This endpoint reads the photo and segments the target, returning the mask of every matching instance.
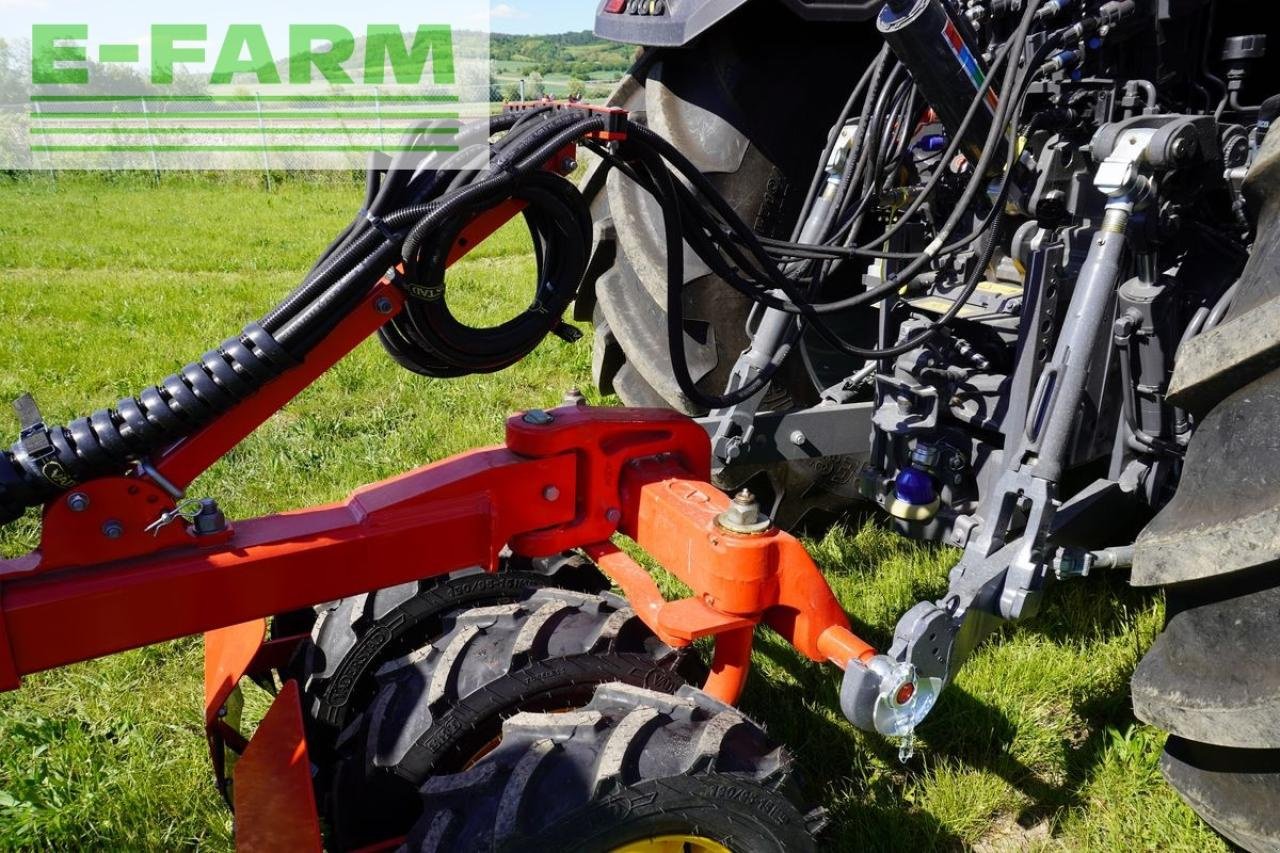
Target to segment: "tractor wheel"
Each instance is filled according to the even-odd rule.
[[[445,617],[461,609],[516,601],[543,587],[559,587],[584,592],[599,592],[609,588],[609,582],[584,558],[572,554],[545,560],[509,560],[505,570],[495,575],[472,569],[347,598],[320,608],[312,632],[312,642],[303,648],[298,670],[306,674],[302,681],[305,707],[312,731],[311,739],[320,753],[365,705],[376,690],[374,674],[380,665],[426,644],[442,632]]]
[[[1170,732],[1161,766],[1167,779],[1205,820],[1232,842],[1251,850],[1280,850],[1280,655],[1280,463],[1280,267],[1280,133],[1271,132],[1245,187],[1259,224],[1256,245],[1238,285],[1237,298],[1224,324],[1184,346],[1173,380],[1171,400],[1199,418],[1176,496],[1138,539],[1133,575],[1136,586],[1163,586],[1167,594],[1167,624],[1132,679],[1136,715]]]
[[[686,686],[672,696],[621,684],[601,686],[588,705],[567,713],[522,713],[505,721],[500,745],[475,765],[453,774],[434,776],[420,788],[425,811],[408,839],[407,849],[430,853],[457,850],[692,851],[704,853],[793,853],[813,849],[813,818],[800,807],[788,772],[789,758],[740,712]]]
[[[864,28],[802,22],[781,4],[750,4],[701,38],[695,49],[649,49],[618,87],[608,103],[628,109],[635,119],[668,139],[703,172],[748,224],[767,236],[790,236],[830,129],[862,69],[850,54],[871,58],[876,52]],[[627,405],[668,407],[690,414],[706,414],[682,394],[673,378],[667,336],[665,250],[657,201],[620,174],[612,173],[592,204],[597,244],[577,317],[596,326],[594,369],[596,383],[605,393],[616,392]],[[747,323],[751,302],[714,275],[686,245],[685,350],[698,388],[721,394],[736,360],[748,343]],[[767,408],[780,409],[814,402],[817,393],[847,377],[840,365],[819,367],[797,356],[771,391]],[[588,188],[600,185],[588,178]]]
[[[559,711],[587,705],[598,685],[619,682],[671,694],[686,683],[679,672],[682,656],[657,640],[619,597],[543,588],[509,604],[458,611],[444,620],[446,630],[433,642],[379,668],[376,692],[365,711],[340,735],[327,799],[332,842],[342,849],[365,846],[408,831],[422,809],[416,791],[432,774],[462,772],[501,742],[503,721],[523,711]]]

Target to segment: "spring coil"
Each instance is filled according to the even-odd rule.
[[[114,409],[102,409],[63,426],[25,425],[23,437],[0,456],[0,525],[20,517],[27,506],[37,505],[79,483],[125,471],[133,460],[145,458],[208,424],[298,362],[274,337],[257,324],[249,324],[241,334],[134,397],[122,399]]]

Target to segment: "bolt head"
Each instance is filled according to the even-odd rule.
[[[570,157],[565,159],[562,163],[562,170],[566,173],[573,173],[578,167],[578,161],[574,158]]]
[[[116,520],[110,520],[105,522],[102,528],[102,533],[107,539],[114,540],[120,539],[124,533],[124,528],[122,523]]]
[[[612,524],[616,524],[620,522],[622,517],[622,514],[620,510],[616,508],[611,508],[606,513],[606,520]]]
[[[716,517],[715,522],[720,528],[729,532],[744,535],[763,533],[771,528],[771,521],[761,514],[759,505],[755,496],[748,490],[744,489],[735,496],[728,509]]]
[[[554,502],[558,500],[561,494],[559,489],[553,485],[549,485],[543,489],[543,498],[548,502]]]
[[[554,423],[555,417],[544,410],[539,409],[535,409],[526,413],[523,417],[523,422],[535,426],[546,426]]]
[[[391,299],[384,297],[380,297],[375,301],[374,306],[375,310],[380,314],[385,315],[392,313],[394,306]]]
[[[84,512],[90,506],[90,499],[85,493],[76,492],[67,497],[67,501],[68,507],[74,512]]]
[[[799,430],[794,430],[789,437],[792,444],[798,447],[802,447],[808,443],[807,435]]]

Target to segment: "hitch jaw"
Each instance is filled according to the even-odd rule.
[[[845,672],[841,692],[841,708],[846,717],[859,729],[877,732],[887,737],[902,737],[908,740],[907,751],[915,729],[932,710],[943,687],[942,678],[920,676],[915,666],[884,655],[877,655],[864,661],[852,661]]]

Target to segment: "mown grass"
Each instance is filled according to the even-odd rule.
[[[1060,589],[1039,619],[982,647],[921,731],[916,758],[902,766],[895,746],[854,731],[838,712],[838,675],[800,659],[772,635],[761,641],[744,706],[793,750],[813,792],[832,818],[823,845],[832,849],[1225,849],[1162,782],[1156,765],[1163,736],[1133,719],[1126,680],[1161,623],[1161,603],[1101,576]],[[173,176],[153,183],[83,178],[0,183],[0,398],[33,391],[52,420],[72,418],[151,383],[256,317],[290,286],[361,202],[357,183],[284,180],[270,194],[248,183]],[[232,824],[212,788],[199,721],[201,645],[189,639],[29,678],[20,692],[0,697],[0,849],[226,849]],[[231,516],[242,517],[339,498],[360,484],[500,439],[503,417],[517,408],[554,404],[569,386],[588,383],[589,338],[573,346],[552,339],[518,368],[500,376],[432,383],[402,371],[368,343],[196,483],[194,494],[216,496]],[[897,617],[916,601],[943,591],[951,553],[908,543],[872,524],[834,529],[812,548],[864,637],[885,646]],[[450,292],[480,316],[526,301],[533,265],[524,236],[508,228],[454,270]],[[0,544],[9,555],[33,546],[37,530],[29,518],[3,531]]]

